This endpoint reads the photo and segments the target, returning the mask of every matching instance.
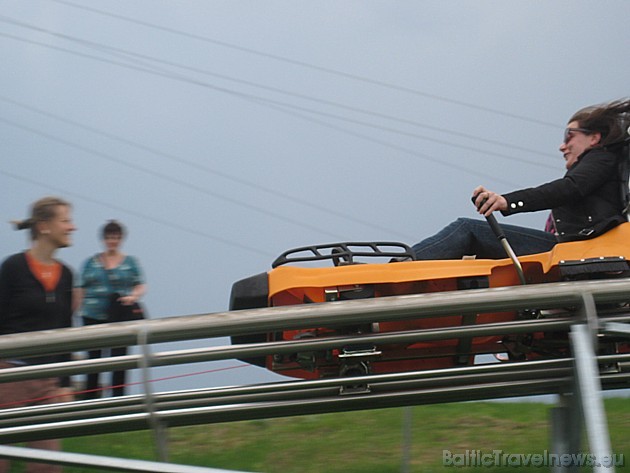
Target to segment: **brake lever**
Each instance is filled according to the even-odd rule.
[[[502,240],[506,239],[505,235],[502,229],[498,223],[493,213],[488,216],[484,216],[489,224],[493,232],[498,239]],[[475,202],[477,197],[472,196],[471,200],[478,210],[487,200],[486,198],[481,202],[480,206],[476,206]]]
[[[485,217],[495,235],[514,264],[521,284],[525,285],[526,281],[521,263],[511,247],[507,239],[494,214],[491,214]],[[487,199],[484,199],[478,208],[475,203],[476,197],[472,196],[471,200],[478,210],[485,203]]]

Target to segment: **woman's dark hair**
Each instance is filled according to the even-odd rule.
[[[102,228],[101,235],[103,239],[108,235],[112,235],[112,234],[124,236],[125,234],[124,227],[120,223],[115,220],[109,220]]]
[[[601,138],[599,146],[605,146],[617,143],[628,137],[630,124],[630,99],[621,99],[609,103],[585,107],[574,114],[568,122],[577,121],[580,128],[587,129],[601,134]]]
[[[46,222],[51,220],[57,216],[57,208],[60,206],[72,207],[70,203],[58,197],[50,196],[39,199],[31,205],[31,216],[25,220],[17,221],[12,221],[16,230],[30,229],[31,237],[32,241],[38,239],[38,231],[37,224],[41,222]]]

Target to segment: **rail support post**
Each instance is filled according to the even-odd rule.
[[[574,362],[574,377],[576,401],[583,418],[590,453],[596,461],[593,467],[594,472],[607,472],[614,473],[614,467],[606,467],[597,463],[606,458],[612,458],[612,454],[608,428],[601,391],[601,385],[594,343],[594,338],[590,324],[577,324],[572,326],[570,336]],[[585,308],[588,316],[589,304],[586,300]]]
[[[145,393],[145,406],[148,417],[148,421],[151,428],[153,430],[158,458],[162,462],[168,462],[168,450],[167,429],[163,422],[160,418],[156,408],[156,402],[151,383],[150,370],[152,356],[148,341],[148,331],[146,327],[142,326],[138,333],[137,341],[143,355],[138,359],[142,374],[143,385]]]
[[[558,402],[557,406],[551,409],[551,454],[559,458],[563,455],[571,455],[579,453],[581,442],[581,431],[583,426],[579,406],[574,395],[563,393],[558,395]],[[573,465],[563,466],[559,464],[552,464],[551,469],[552,473],[573,473],[579,471],[577,465]]]

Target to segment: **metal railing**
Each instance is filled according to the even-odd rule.
[[[594,305],[626,302],[630,297],[630,280],[621,280],[562,283],[388,297],[384,298],[247,310],[73,328],[0,337],[0,359],[60,353],[118,346],[141,345],[141,354],[121,357],[9,368],[0,372],[0,382],[136,368],[141,367],[146,382],[149,367],[335,348],[357,341],[357,337],[335,337],[150,353],[149,344],[333,325],[378,322],[536,308],[547,309],[574,307],[582,310],[575,316],[393,333],[362,335],[361,341],[379,343],[410,343],[453,338],[541,331],[569,331],[574,324],[586,326],[592,342],[602,323],[612,324],[630,321],[630,314],[620,314],[601,321],[591,315]],[[564,359],[497,365],[478,366],[386,375],[372,375],[358,378],[294,382],[154,394],[15,409],[0,410],[0,443],[87,434],[151,428],[157,430],[165,422],[172,426],[349,410],[560,392],[572,389],[572,360]],[[627,374],[601,376],[601,388],[612,389],[630,386]],[[347,396],[339,396],[340,385],[369,383],[370,392]],[[602,361],[629,362],[627,355],[616,355]],[[15,452],[0,448],[0,457],[15,457]],[[55,452],[46,452],[63,463],[69,457],[55,457]],[[112,458],[111,469],[116,469]]]

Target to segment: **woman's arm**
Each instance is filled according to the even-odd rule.
[[[72,312],[75,313],[80,309],[84,296],[85,292],[83,288],[79,287],[75,287],[73,290],[72,297],[72,305],[71,303]]]
[[[120,298],[121,303],[125,305],[129,305],[134,303],[138,301],[146,292],[147,288],[147,284],[139,284],[134,286],[133,287],[131,293],[128,295]]]

